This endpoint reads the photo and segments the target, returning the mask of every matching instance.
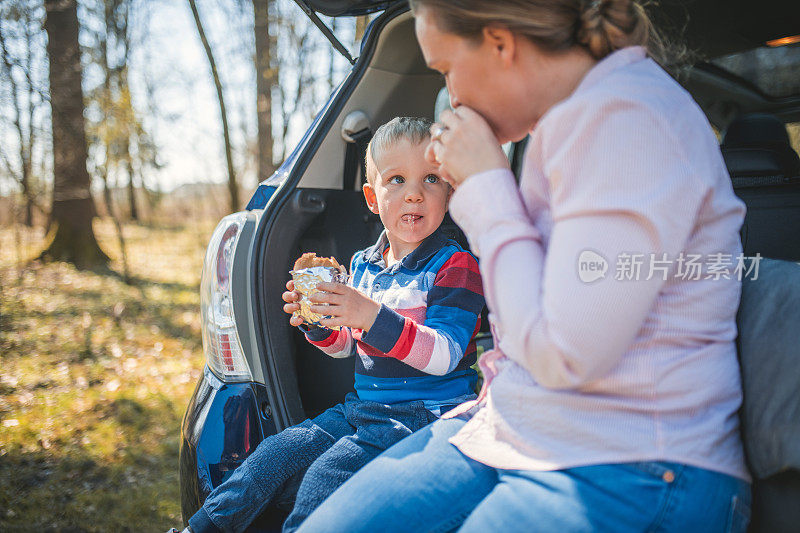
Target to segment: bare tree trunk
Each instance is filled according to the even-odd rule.
[[[329,91],[332,92],[334,88],[335,68],[335,60],[338,53],[333,47],[330,47],[329,56],[329,60],[328,81]],[[337,19],[333,18],[331,25],[331,29],[334,35],[336,35],[337,29]]]
[[[34,118],[36,108],[33,104],[37,89],[29,77],[28,86],[28,122],[27,157],[26,163],[27,173],[26,181],[27,193],[25,194],[26,204],[26,225],[32,228],[33,224],[32,213],[35,202],[32,184],[33,174],[33,155],[37,139]],[[26,67],[29,71],[33,68],[31,24],[30,17],[30,12],[26,10],[25,15],[26,61]]]
[[[272,108],[272,96],[271,92],[276,80],[275,72],[271,66],[272,44],[270,32],[268,0],[253,0],[254,16],[255,48],[257,103],[257,121],[258,125],[257,140],[257,165],[258,181],[262,181],[272,174],[274,170],[273,159]]]
[[[104,0],[104,10],[106,33],[104,41],[106,44],[110,35],[114,35],[116,47],[121,47],[119,63],[113,69],[113,74],[116,79],[118,90],[128,89],[127,68],[127,62],[130,49],[128,31],[128,6],[125,0]],[[133,133],[127,120],[126,120],[124,137],[121,139],[120,154],[125,161],[128,180],[128,196],[130,219],[134,221],[139,220],[135,190],[130,138]],[[107,55],[103,59],[107,79],[112,74]],[[109,98],[111,97],[110,84],[109,85]],[[122,15],[118,14],[121,9]]]
[[[108,215],[112,220],[115,226],[118,242],[120,248],[123,271],[123,279],[126,284],[131,284],[131,280],[130,271],[127,259],[126,243],[124,237],[122,225],[115,211],[111,191],[109,185],[108,168],[109,154],[108,145],[106,145],[106,165],[102,171],[102,176],[104,188],[104,200],[108,211]]]
[[[93,232],[92,224],[96,211],[90,190],[90,178],[86,167],[87,155],[81,81],[82,73],[80,50],[78,39],[79,28],[76,0],[45,0],[46,17],[44,26],[48,37],[47,49],[50,67],[50,84],[54,166],[54,180],[50,230],[48,238],[49,243],[39,258],[44,260],[65,261],[73,263],[80,268],[104,267],[109,261],[108,256],[100,249]]]
[[[110,103],[112,101],[111,94],[111,76],[108,58],[108,45],[109,23],[111,7],[107,2],[104,6],[106,28],[106,32],[99,41],[100,53],[100,60],[104,75],[103,88],[104,93],[102,99]],[[109,176],[111,172],[111,151],[109,145],[111,139],[104,141],[105,160],[104,165],[99,170],[103,184],[103,197],[108,217],[115,218],[115,211],[109,181]]]
[[[135,186],[134,180],[135,176],[133,168],[132,159],[130,152],[130,145],[126,138],[126,140],[123,144],[123,152],[125,159],[126,170],[128,177],[128,197],[129,201],[130,219],[134,221],[139,221],[139,215],[137,205]]]
[[[356,17],[355,39],[354,39],[356,43],[360,43],[363,38],[367,28],[368,24],[368,16],[366,15]]]
[[[109,175],[111,167],[111,152],[109,144],[115,141],[110,139],[104,143],[105,153],[105,166],[101,169],[104,188],[104,199],[106,204],[108,215],[114,223],[120,248],[123,271],[123,278],[126,284],[132,283],[127,259],[126,244],[124,238],[122,225],[114,207],[113,200],[109,184]],[[103,97],[109,103],[113,101],[112,96],[111,79],[113,72],[109,65],[108,46],[108,39],[110,34],[119,35],[118,28],[114,20],[114,10],[117,4],[113,2],[106,1],[104,5],[105,33],[100,40],[101,63],[104,74],[104,89],[105,93]],[[123,73],[127,60],[128,47],[126,43],[124,56],[125,60],[120,71],[116,72],[118,77]],[[129,163],[130,161],[129,146],[126,142],[122,153],[126,155]],[[131,203],[132,213],[131,218],[135,219],[133,215],[135,211],[135,203]],[[121,86],[126,86],[128,80],[125,80],[125,85],[119,84]],[[128,183],[132,183],[131,175]]]
[[[20,164],[20,173],[18,177],[25,201],[25,210],[24,223],[29,227],[33,226],[32,215],[32,205],[33,201],[30,185],[32,167],[31,162],[31,147],[25,137],[21,119],[23,111],[20,99],[19,88],[14,77],[10,58],[6,45],[5,37],[0,30],[0,52],[2,56],[4,70],[8,76],[12,95],[14,114],[14,125],[18,136]],[[33,103],[29,102],[29,108],[32,109]],[[32,121],[28,128],[33,129]],[[11,171],[10,165],[7,165],[9,172]]]
[[[207,56],[218,97],[220,109],[224,140],[225,152],[229,179],[228,182],[232,212],[240,210],[239,192],[234,168],[232,158],[232,153],[227,116],[222,87],[213,54],[205,34],[196,5],[195,0],[188,0],[190,5],[199,35]]]

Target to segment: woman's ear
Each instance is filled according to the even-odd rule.
[[[379,213],[376,196],[375,192],[373,188],[369,183],[365,183],[362,188],[365,199],[367,204],[369,208],[373,213],[377,214]]]
[[[495,25],[488,25],[483,28],[483,43],[491,48],[492,53],[497,55],[505,65],[510,65],[514,57],[516,45],[515,35],[506,27]]]

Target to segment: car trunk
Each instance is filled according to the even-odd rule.
[[[306,341],[298,330],[290,327],[280,299],[293,262],[301,253],[313,251],[320,255],[333,256],[342,264],[348,264],[353,253],[373,243],[382,229],[379,219],[367,210],[356,178],[345,173],[348,145],[341,133],[347,116],[356,111],[365,112],[372,130],[397,115],[433,116],[435,99],[444,82],[440,76],[426,68],[413,34],[413,21],[402,2],[336,2],[306,1],[311,8],[328,15],[361,14],[377,6],[390,6],[374,23],[356,66],[318,118],[307,137],[300,145],[290,172],[268,203],[256,236],[254,300],[257,304],[257,324],[260,353],[264,355],[265,374],[276,425],[279,430],[315,415],[341,400],[353,386],[353,360],[328,358]],[[665,1],[655,18],[678,27],[688,12],[694,17],[686,28],[686,35],[690,43],[701,46],[712,55],[744,49],[790,33],[791,20],[782,20],[776,13],[791,12],[795,5],[783,0],[759,3],[759,11],[749,12],[750,2],[720,0],[692,2]],[[792,472],[791,483],[797,484],[796,474]]]
[[[259,302],[257,322],[261,329],[260,346],[264,358],[266,382],[271,392],[270,402],[279,429],[301,421],[340,401],[353,386],[353,359],[336,360],[325,356],[303,339],[302,334],[290,326],[280,303],[292,264],[301,253],[312,251],[319,255],[334,256],[340,263],[348,265],[353,253],[372,244],[382,229],[378,217],[369,212],[363,200],[360,175],[345,175],[348,146],[341,133],[346,117],[359,110],[366,115],[371,130],[397,115],[433,116],[435,98],[443,84],[442,77],[426,68],[413,34],[413,20],[404,5],[388,9],[374,23],[374,29],[363,46],[360,60],[316,121],[307,139],[302,142],[289,175],[270,199],[257,232],[257,270],[254,300]]]

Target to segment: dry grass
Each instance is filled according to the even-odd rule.
[[[198,286],[204,249],[216,220],[205,223],[171,228],[125,225],[130,271],[138,283],[126,286],[117,275],[78,271],[66,264],[24,264],[42,248],[41,230],[33,232],[19,228],[0,228],[0,440],[0,531],[163,531],[180,523],[177,465],[180,420],[203,366],[200,331]],[[94,226],[102,247],[115,259],[112,269],[122,273],[116,236],[109,220],[101,220]]]

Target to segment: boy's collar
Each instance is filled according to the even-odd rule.
[[[446,243],[448,239],[446,235],[442,232],[441,228],[438,228],[430,235],[415,249],[404,257],[401,261],[402,266],[410,270],[416,270],[426,261],[442,248]],[[362,257],[364,261],[375,264],[383,261],[383,253],[389,245],[386,229],[384,229],[377,241],[372,247],[366,249],[363,253]]]

